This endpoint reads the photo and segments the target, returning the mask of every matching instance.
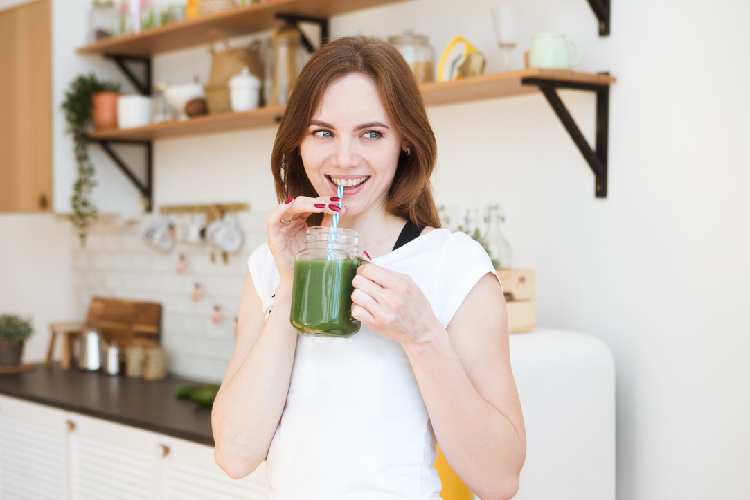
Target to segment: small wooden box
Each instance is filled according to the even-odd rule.
[[[503,287],[508,315],[508,321],[509,333],[520,333],[532,331],[536,326],[536,311],[534,302],[535,294],[535,270],[507,269],[498,269],[497,273]]]

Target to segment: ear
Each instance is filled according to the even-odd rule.
[[[409,148],[409,144],[407,140],[403,140],[401,146],[401,150],[403,153],[407,153],[407,151]]]

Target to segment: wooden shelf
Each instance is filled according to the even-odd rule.
[[[493,74],[442,83],[431,83],[420,86],[427,106],[443,105],[480,100],[525,95],[539,92],[538,87],[522,85],[522,80],[526,78],[538,78],[564,82],[603,85],[609,85],[617,80],[612,76],[565,71],[533,69]],[[95,131],[89,135],[91,140],[100,141],[150,141],[156,139],[240,130],[274,125],[279,121],[285,110],[284,105],[245,112],[203,116],[182,121],[160,123],[138,128]]]
[[[97,130],[88,135],[90,139],[96,141],[149,141],[162,138],[205,134],[271,126],[278,123],[285,110],[285,106],[268,107],[246,112],[201,116],[182,121],[167,122],[129,129],[117,129]]]
[[[271,29],[281,25],[282,21],[276,19],[276,14],[283,14],[319,18],[328,18],[332,16],[398,2],[404,0],[268,0],[268,1],[235,8],[211,15],[148,30],[137,34],[114,37],[77,49],[78,54],[114,55],[136,57],[149,57],[161,53],[209,43],[208,31],[212,29],[220,29],[227,37],[236,36]]]

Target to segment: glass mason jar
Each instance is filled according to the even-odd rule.
[[[414,74],[418,84],[433,82],[435,80],[434,61],[434,49],[429,43],[429,38],[424,35],[420,35],[409,32],[403,34],[389,37],[387,40],[397,48],[411,68]]]
[[[507,240],[500,229],[501,223],[505,221],[505,215],[502,207],[498,204],[494,204],[488,206],[487,217],[488,227],[485,239],[488,251],[493,262],[494,267],[506,269],[511,267],[511,249]]]
[[[358,232],[353,230],[318,226],[314,226],[307,229],[305,248],[297,254],[295,263],[292,301],[290,321],[300,334],[310,336],[349,337],[359,331],[361,323],[351,316],[353,286],[352,281],[356,274],[360,261],[358,253]]]
[[[89,43],[94,43],[113,36],[113,23],[117,13],[115,4],[113,0],[93,0],[91,8],[89,21],[90,25],[89,30]]]

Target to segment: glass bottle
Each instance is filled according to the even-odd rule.
[[[93,0],[90,13],[89,24],[89,43],[94,43],[113,36],[112,30],[114,25],[114,20],[117,13],[115,4],[113,0]]]
[[[502,233],[500,228],[501,222],[505,222],[505,214],[503,208],[498,204],[489,205],[487,215],[488,228],[484,239],[486,243],[488,251],[495,267],[506,269],[511,267],[511,250],[508,242]]]
[[[358,251],[358,231],[330,227],[314,226],[307,229],[305,248],[297,254],[295,263],[292,301],[290,321],[300,334],[308,336],[349,337],[359,331],[361,323],[351,316],[353,286],[352,282],[360,262]]]
[[[434,49],[429,43],[429,38],[424,35],[415,34],[407,30],[404,34],[389,37],[387,40],[397,48],[411,68],[414,74],[418,84],[433,82],[435,78],[434,63]]]
[[[154,86],[155,92],[152,102],[153,110],[152,117],[152,123],[157,123],[171,121],[172,117],[170,109],[166,100],[165,91],[167,87],[165,83],[158,83]]]

